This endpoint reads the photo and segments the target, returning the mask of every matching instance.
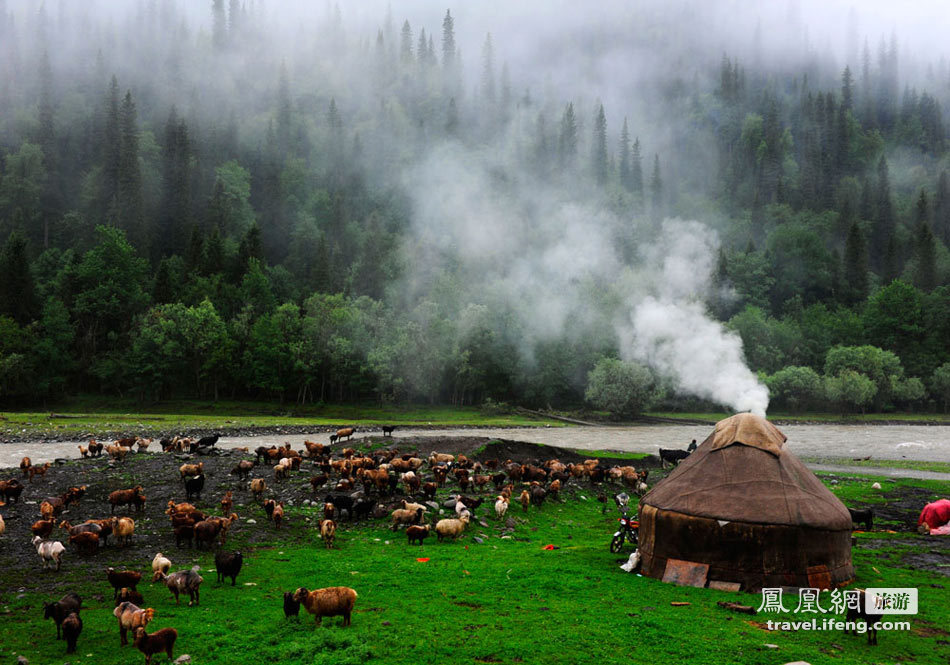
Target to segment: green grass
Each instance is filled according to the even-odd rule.
[[[616,525],[614,511],[602,516],[598,502],[577,497],[564,503],[551,502],[524,515],[516,505],[509,514],[520,520],[512,539],[502,539],[494,519],[487,529],[475,524],[459,542],[438,544],[432,536],[423,547],[408,547],[403,533],[393,533],[379,524],[369,527],[342,526],[335,550],[325,550],[314,529],[315,510],[297,507],[288,510],[289,528],[277,535],[255,508],[244,512],[258,518],[258,525],[240,524],[228,544],[247,555],[237,587],[215,584],[211,554],[165,549],[178,570],[199,562],[205,578],[201,607],[175,606],[163,586],[139,585],[148,603],[157,610],[150,630],[171,626],[180,631],[175,656],[189,652],[195,661],[212,665],[251,662],[362,664],[367,663],[637,663],[768,664],[798,660],[861,665],[870,662],[947,663],[950,647],[936,642],[949,639],[950,603],[945,588],[949,578],[908,567],[901,556],[922,547],[914,534],[872,535],[887,544],[871,549],[859,545],[872,534],[861,535],[854,556],[858,586],[911,586],[920,589],[920,614],[911,618],[915,632],[881,633],[878,647],[868,647],[864,635],[767,632],[749,622],[750,617],[717,608],[716,601],[730,600],[759,607],[761,596],[679,587],[622,572],[617,566],[630,550],[619,556],[608,552],[609,535]],[[97,557],[92,575],[68,556],[51,599],[73,588],[85,598],[84,628],[73,663],[124,664],[142,661],[132,647],[119,648],[110,594],[100,568],[117,560],[117,549]],[[30,593],[21,598],[0,575],[4,659],[12,661],[20,652],[36,663],[63,662],[64,642],[54,642],[51,622],[42,620],[41,599]],[[282,592],[302,585],[312,588],[339,585],[353,587],[360,594],[350,628],[341,628],[339,618],[326,619],[319,629],[303,611],[299,622],[283,619]],[[869,489],[870,478],[853,478],[834,487],[837,494],[869,500],[885,498]],[[251,546],[246,538],[254,528],[273,534],[272,541]],[[950,483],[900,481],[947,494]],[[481,532],[488,536],[481,545],[471,538]],[[672,601],[687,601],[690,607],[672,607]],[[128,562],[143,571],[149,562]],[[759,615],[753,620],[763,622],[776,615]],[[542,550],[550,542],[561,549]]]
[[[0,435],[59,435],[97,431],[138,432],[171,430],[295,426],[371,426],[389,424],[409,427],[434,425],[447,427],[470,426],[496,427],[501,426],[565,426],[562,422],[537,418],[523,414],[486,415],[474,407],[449,407],[437,406],[415,407],[338,405],[320,406],[278,405],[271,403],[217,402],[209,403],[182,401],[164,402],[144,409],[136,403],[85,398],[64,404],[43,412],[0,412]]]
[[[574,452],[587,457],[594,458],[626,459],[633,460],[642,460],[655,456],[649,453],[643,453],[629,452],[610,450],[587,450],[575,449]]]
[[[833,457],[799,457],[800,460],[807,463],[861,467],[867,467],[870,474],[876,468],[897,468],[946,473],[950,473],[950,463],[945,462],[902,460],[877,459],[867,460],[854,460],[849,458]]]

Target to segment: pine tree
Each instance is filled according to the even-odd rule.
[[[559,138],[559,160],[562,168],[569,170],[573,168],[576,162],[577,148],[577,130],[576,119],[573,104],[571,101],[567,106],[562,117]]]
[[[416,49],[416,58],[419,65],[424,68],[430,64],[428,57],[426,33],[424,28],[421,28],[418,43]]]
[[[116,77],[112,75],[106,102],[103,154],[104,153],[102,190],[100,203],[103,209],[109,208],[118,193],[118,184],[121,167],[121,135],[119,105],[119,90]]]
[[[330,172],[335,174],[339,177],[343,176],[344,142],[343,122],[334,98],[331,99],[327,115],[327,120],[329,131],[329,142]]]
[[[625,116],[620,136],[619,154],[620,156],[619,163],[619,180],[622,187],[629,191],[632,191],[632,186],[630,156],[630,143],[627,119]]]
[[[286,64],[282,61],[280,69],[278,85],[277,100],[276,133],[277,150],[280,155],[291,155],[296,154],[291,145],[292,130],[291,101],[290,96],[288,75]]]
[[[844,263],[845,293],[844,301],[850,305],[862,302],[866,299],[869,291],[868,276],[868,261],[867,246],[862,232],[856,220],[850,226],[847,237],[845,250]]]
[[[215,275],[223,272],[225,267],[225,261],[223,241],[219,228],[214,226],[208,238],[205,248],[203,263],[202,272],[208,275]]]
[[[914,217],[915,224],[919,225],[925,223],[929,223],[930,214],[929,213],[929,202],[925,189],[921,189],[915,206]]]
[[[204,239],[198,225],[193,225],[189,242],[184,258],[184,269],[186,279],[190,279],[202,269],[202,265],[204,258]]]
[[[124,229],[129,239],[143,254],[147,252],[147,244],[143,205],[142,178],[139,163],[139,133],[136,108],[130,91],[126,92],[120,111],[120,167],[117,200],[119,205],[120,227]]]
[[[171,303],[175,301],[174,291],[169,263],[167,258],[163,258],[160,262],[154,280],[152,294],[152,299],[155,304],[164,304]]]
[[[606,131],[606,119],[603,105],[599,104],[598,109],[595,115],[592,156],[592,169],[597,183],[602,186],[606,184],[608,172],[608,163]]]
[[[484,42],[482,52],[482,62],[481,95],[484,103],[493,106],[496,100],[495,75],[494,72],[494,58],[492,41],[490,32],[488,33]]]
[[[41,196],[43,233],[42,244],[44,248],[48,248],[50,243],[50,229],[52,222],[62,216],[62,188],[59,176],[52,99],[52,73],[47,52],[43,51],[40,67],[40,94],[38,106],[37,144],[41,147],[46,175]],[[6,17],[0,17],[1,22]]]
[[[413,42],[411,26],[407,18],[401,28],[400,55],[400,60],[403,66],[409,66],[413,61]]]
[[[0,254],[0,315],[10,316],[19,324],[24,326],[32,322],[38,312],[37,301],[27,248],[27,238],[19,231],[12,231]]]
[[[850,68],[846,66],[842,75],[841,95],[842,99],[841,107],[847,111],[851,111],[853,104],[853,80]]]
[[[442,51],[442,60],[443,68],[448,72],[452,71],[455,67],[456,53],[456,47],[454,31],[454,20],[451,15],[448,9],[443,20]]]
[[[936,242],[929,224],[924,220],[918,224],[915,241],[915,254],[916,264],[915,285],[925,292],[931,291],[937,284],[936,257]]]
[[[884,255],[882,273],[882,284],[888,284],[899,277],[902,270],[902,264],[899,247],[897,241],[896,234],[891,233],[887,241]]]
[[[651,196],[652,212],[654,219],[660,219],[663,215],[663,186],[661,176],[660,162],[658,154],[655,155],[653,172],[650,185],[651,189]]]
[[[263,263],[263,248],[261,238],[261,232],[258,225],[254,223],[243,236],[239,245],[237,259],[237,269],[236,274],[241,277],[246,273],[251,259],[256,259]]]
[[[631,153],[631,172],[630,176],[631,186],[631,190],[642,197],[644,190],[644,182],[642,164],[641,148],[639,138],[636,136]]]
[[[152,242],[152,256],[157,260],[162,253],[179,253],[183,247],[186,239],[185,233],[192,225],[191,161],[192,153],[188,130],[185,121],[178,117],[176,109],[172,107],[165,125],[162,149],[162,196],[160,205],[159,220]]]
[[[888,166],[884,156],[880,157],[878,164],[878,177],[877,188],[874,206],[874,231],[872,235],[872,255],[879,266],[887,251],[888,241],[893,237],[895,225],[893,206],[891,197]]]

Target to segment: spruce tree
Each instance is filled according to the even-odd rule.
[[[167,257],[160,261],[154,280],[152,294],[152,299],[155,304],[165,304],[174,302],[175,300],[172,278]]]
[[[608,172],[608,163],[606,131],[606,119],[603,105],[599,104],[598,109],[595,115],[592,156],[592,169],[597,183],[602,186],[606,184]]]
[[[874,230],[872,236],[872,258],[880,265],[888,250],[888,244],[893,237],[895,225],[893,206],[891,197],[888,166],[883,155],[878,161],[878,179],[874,205]]]
[[[933,226],[935,235],[950,247],[950,177],[945,169],[939,175],[934,201],[933,210],[933,217],[934,221]]]
[[[853,108],[853,81],[851,72],[849,66],[846,66],[842,75],[842,82],[841,91],[842,101],[841,106],[844,110],[849,111]]]
[[[124,229],[128,238],[143,254],[147,252],[143,203],[142,178],[139,163],[139,134],[136,108],[130,91],[126,92],[120,111],[120,167],[117,200],[119,205],[120,227]]]
[[[193,225],[189,242],[184,258],[185,279],[190,279],[194,276],[201,270],[204,257],[204,239],[198,225]]]
[[[642,197],[644,190],[644,184],[641,149],[639,138],[636,136],[631,153],[631,172],[630,176],[631,186],[631,190]]]
[[[915,285],[926,293],[930,291],[937,285],[936,256],[936,242],[929,224],[924,220],[918,224],[915,240],[915,254],[916,264]]]
[[[847,237],[845,250],[844,263],[845,292],[844,297],[845,302],[850,305],[862,302],[867,298],[869,288],[868,281],[868,261],[867,246],[862,232],[856,220],[850,226]]]
[[[447,9],[442,25],[443,29],[442,40],[442,64],[444,69],[448,72],[452,72],[455,66],[456,52],[456,47],[454,29],[454,20],[451,15],[450,10]]]
[[[416,49],[416,58],[417,62],[421,68],[425,68],[430,64],[428,57],[426,33],[424,28],[421,28],[418,43]]]
[[[24,326],[32,322],[38,312],[37,301],[28,253],[27,240],[21,231],[15,230],[9,236],[0,254],[0,315],[10,316],[19,324]]]
[[[208,275],[215,275],[223,272],[225,267],[224,263],[225,261],[223,241],[219,228],[213,227],[206,244],[203,261],[203,268],[202,272]]]
[[[621,186],[627,190],[632,191],[632,186],[630,156],[630,143],[627,119],[625,116],[620,136],[619,156],[620,154],[619,165],[619,178]]]
[[[118,184],[121,167],[121,142],[119,89],[116,77],[112,75],[106,101],[103,153],[102,186],[100,204],[103,210],[111,206],[118,192]]]
[[[42,238],[42,246],[47,249],[50,244],[50,230],[52,222],[62,216],[62,187],[59,179],[57,152],[52,100],[52,73],[47,52],[43,51],[40,67],[40,93],[38,107],[38,124],[36,142],[41,147],[46,175],[41,194]]]
[[[569,170],[573,168],[576,162],[577,148],[577,127],[573,104],[571,101],[565,109],[561,122],[559,138],[559,159],[562,169]]]
[[[411,26],[406,18],[401,30],[400,53],[400,60],[403,66],[409,66],[413,61],[413,40]]]
[[[660,219],[663,215],[663,186],[661,176],[660,162],[658,154],[655,154],[653,172],[650,185],[651,189],[651,198],[652,214],[655,219]]]

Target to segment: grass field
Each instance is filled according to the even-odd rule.
[[[944,462],[908,460],[876,459],[868,460],[857,460],[846,458],[802,456],[801,460],[806,463],[853,466],[858,467],[867,467],[869,473],[874,473],[874,468],[896,468],[938,472],[943,473],[950,473],[950,463]]]
[[[149,630],[172,626],[180,632],[174,655],[191,654],[194,663],[219,664],[273,662],[292,664],[433,663],[726,663],[769,664],[803,660],[813,663],[947,663],[950,658],[950,579],[938,563],[928,571],[908,562],[907,556],[927,553],[934,545],[912,533],[886,533],[901,524],[883,519],[874,533],[860,533],[853,554],[858,586],[908,586],[920,589],[920,614],[912,618],[912,631],[879,633],[879,646],[867,646],[866,637],[822,632],[768,632],[761,625],[778,615],[739,615],[717,607],[716,601],[729,600],[759,607],[761,596],[679,587],[620,571],[619,566],[631,549],[615,556],[606,547],[616,523],[615,508],[605,514],[586,488],[578,488],[561,502],[552,501],[525,514],[514,504],[509,514],[518,524],[506,539],[500,522],[488,517],[486,527],[475,523],[458,542],[438,544],[432,536],[423,547],[408,547],[403,532],[393,533],[380,522],[355,527],[343,522],[334,550],[324,548],[315,529],[316,508],[289,507],[287,527],[278,533],[255,504],[234,507],[242,517],[226,547],[243,551],[246,563],[235,587],[215,583],[212,553],[163,548],[176,570],[200,564],[205,579],[200,607],[176,606],[164,586],[141,583],[140,590],[157,615]],[[60,574],[40,572],[38,559],[32,558],[34,575],[48,591],[39,595],[19,586],[8,570],[0,570],[1,658],[11,662],[21,653],[33,663],[91,663],[109,665],[143,661],[133,647],[120,648],[104,567],[110,565],[148,570],[148,561],[123,559],[122,550],[110,547],[90,565],[80,565],[70,552]],[[339,618],[326,619],[320,628],[302,611],[299,621],[282,617],[282,593],[300,586],[313,587],[351,586],[360,594],[350,628],[341,627]],[[822,477],[847,504],[884,506],[911,491],[924,497],[950,494],[950,483],[904,480],[886,483],[882,492],[871,489],[872,477]],[[72,589],[85,598],[84,627],[77,654],[64,657],[65,643],[55,641],[53,623],[42,619],[42,600],[55,600]],[[167,532],[168,524],[142,524],[139,528]],[[0,539],[1,548],[30,546]],[[791,612],[783,617],[795,621],[802,617]],[[670,606],[675,601],[691,603],[684,607]]]

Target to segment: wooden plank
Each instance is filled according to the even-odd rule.
[[[708,588],[722,591],[733,592],[737,592],[741,589],[741,584],[737,582],[729,582],[717,580],[709,580]]]
[[[667,563],[662,581],[667,582],[674,583],[678,585],[699,588],[705,587],[710,565],[674,559],[667,559]]]

